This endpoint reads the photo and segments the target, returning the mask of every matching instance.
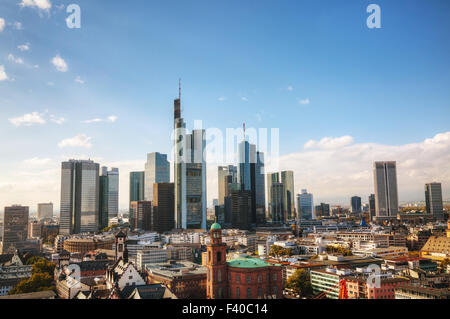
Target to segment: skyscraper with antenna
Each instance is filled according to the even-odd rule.
[[[181,79],[179,82],[179,94],[178,98],[174,100],[174,133],[175,138],[174,145],[174,171],[175,193],[175,224],[177,229],[206,229],[206,201],[207,197],[206,186],[206,163],[204,157],[204,152],[206,145],[205,135],[205,130],[201,129],[194,129],[191,134],[187,134],[186,124],[181,116]]]

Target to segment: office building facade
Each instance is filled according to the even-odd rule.
[[[28,233],[29,207],[17,205],[13,205],[15,206],[5,207],[4,212],[4,222],[2,234],[2,254],[14,253],[16,249],[22,249],[27,239]]]
[[[154,183],[170,183],[170,164],[168,160],[166,154],[161,154],[157,152],[147,154],[147,161],[145,165],[144,182],[144,197],[145,201],[153,201],[153,187]]]
[[[442,195],[442,190],[441,183],[433,183],[429,183],[425,184],[425,197],[426,207],[427,213],[431,215],[435,218],[439,220],[444,220],[443,204]]]
[[[397,186],[396,161],[391,161],[383,162],[374,162],[374,182],[375,190],[376,212],[376,220],[396,219],[398,212],[398,195]]]
[[[301,194],[297,194],[297,203],[299,218],[308,220],[315,219],[314,203],[313,198],[313,194],[308,193],[306,189],[302,189]]]
[[[53,217],[53,203],[39,203],[38,206],[37,213],[37,217],[39,220],[46,219],[52,219]]]
[[[62,163],[61,188],[60,225],[60,234],[64,235],[75,234],[82,232],[94,232],[98,230],[99,200],[99,165],[90,160],[71,160]]]
[[[361,206],[362,208],[361,201],[361,197],[356,196],[352,196],[350,202],[351,208],[351,212],[354,213],[360,213],[361,211]]]

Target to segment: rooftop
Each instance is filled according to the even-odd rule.
[[[229,267],[240,268],[259,268],[268,267],[272,265],[268,262],[258,258],[255,258],[247,256],[243,256],[229,261],[227,261],[227,263]]]

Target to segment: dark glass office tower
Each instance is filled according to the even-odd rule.
[[[442,193],[441,183],[429,183],[425,185],[425,195],[426,207],[427,213],[432,215],[434,217],[439,220],[443,220],[444,218],[443,206]]]
[[[76,234],[82,232],[97,232],[99,224],[98,218],[99,216],[99,165],[90,160],[71,160],[62,163],[61,188],[60,225],[60,235]]]
[[[397,186],[396,161],[390,161],[386,162],[374,162],[374,184],[375,188],[376,210],[376,219],[379,220],[396,219],[398,212],[398,195]]]
[[[98,217],[99,223],[99,230],[103,230],[102,229],[108,226],[108,220],[109,222],[108,214],[109,192],[108,176],[106,171],[102,169],[102,173],[99,177],[99,219]]]
[[[361,197],[356,196],[352,196],[354,197],[351,197],[351,212],[353,213],[357,213],[361,212]]]
[[[28,232],[29,207],[16,205],[9,207],[5,207],[4,214],[4,221],[2,237],[2,254],[14,253],[16,249],[22,249],[27,238]]]

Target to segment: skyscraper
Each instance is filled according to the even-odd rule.
[[[374,220],[374,219],[376,216],[376,209],[375,198],[375,194],[371,194],[368,199],[369,203],[369,208],[370,220]]]
[[[153,201],[153,183],[166,183],[170,182],[170,164],[168,160],[166,154],[161,154],[157,152],[147,154],[147,161],[145,165],[145,169],[144,194],[145,201]]]
[[[443,207],[442,192],[441,183],[429,183],[425,184],[425,193],[426,209],[428,214],[430,214],[437,219],[440,220],[444,219]]]
[[[193,229],[197,228],[206,229],[206,200],[207,196],[206,187],[206,164],[204,156],[204,150],[206,146],[205,135],[205,129],[192,130],[192,134],[187,134],[186,125],[181,115],[181,88],[179,98],[174,100],[174,134],[175,140],[174,153],[175,208],[175,218],[176,228],[181,229]]]
[[[264,152],[256,152],[256,158],[255,169],[251,171],[254,172],[254,178],[253,178],[255,185],[251,187],[254,189],[254,193],[256,209],[256,224],[260,225],[265,224],[265,207],[266,203],[265,196],[265,185],[264,162]]]
[[[278,183],[280,182],[279,173],[277,172],[273,173],[269,173],[266,175],[267,185],[266,184],[267,190],[268,212],[268,216],[269,218],[273,218],[272,207],[272,186],[274,183]],[[283,195],[283,199],[284,201],[284,197]]]
[[[295,219],[295,210],[294,179],[294,175],[293,171],[282,171],[281,174],[281,181],[284,185],[285,189],[284,199],[286,220],[291,220]]]
[[[15,249],[22,249],[27,238],[28,233],[28,229],[29,207],[16,205],[9,207],[5,207],[4,214],[4,222],[2,236],[2,254],[10,253],[14,253]]]
[[[251,191],[240,190],[236,190],[231,192],[232,217],[232,227],[243,230],[250,230],[252,221],[251,219],[252,203]]]
[[[151,230],[161,233],[165,232],[170,231],[175,227],[174,202],[174,183],[158,183],[154,185],[153,215],[154,215],[153,229]]]
[[[145,198],[144,193],[145,195],[145,174],[144,170],[139,172],[130,172],[130,185],[129,200],[130,202],[135,201],[143,201]]]
[[[119,205],[119,172],[118,168],[110,168],[112,169],[107,172],[108,180],[108,220],[114,218],[118,217],[119,208],[118,203]]]
[[[308,193],[306,189],[302,189],[301,194],[297,194],[298,208],[298,212],[299,218],[308,220],[316,218],[314,209],[313,194]]]
[[[250,163],[256,163],[256,146],[251,144],[245,140],[239,143],[238,150],[238,167],[237,165],[238,171],[238,183],[240,183],[241,190],[246,190],[251,191],[251,168]]]
[[[83,232],[94,232],[98,230],[99,188],[99,165],[90,160],[70,160],[62,163],[61,186],[60,228],[60,234],[65,235]]]
[[[271,194],[270,203],[272,222],[275,223],[286,223],[285,194],[285,184],[278,182],[273,182],[271,186]]]
[[[351,197],[350,206],[351,204],[351,212],[353,213],[357,213],[361,212],[361,197],[356,196],[352,196],[354,197]]]
[[[101,230],[108,226],[109,217],[108,213],[109,205],[109,192],[108,173],[106,167],[102,167],[100,176],[99,177],[99,215],[98,219],[99,225],[99,230]]]
[[[38,206],[37,215],[37,217],[39,220],[44,219],[52,219],[53,217],[53,203],[39,203]]]
[[[397,217],[398,211],[398,195],[397,186],[396,163],[395,161],[380,162],[374,162],[374,179],[376,207],[376,219],[379,220],[392,219]]]
[[[237,183],[237,167],[232,165],[227,165],[229,166],[219,166],[218,169],[218,205],[224,205],[225,199],[225,197],[229,196],[229,186],[227,186],[231,183]]]

